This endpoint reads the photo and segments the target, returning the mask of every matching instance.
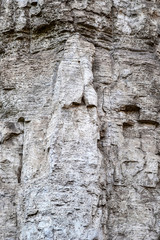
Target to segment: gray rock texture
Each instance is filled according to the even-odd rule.
[[[0,99],[0,240],[160,240],[160,89],[160,0],[22,0],[0,0],[0,86],[1,90]]]

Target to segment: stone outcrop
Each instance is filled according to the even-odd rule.
[[[160,2],[155,0],[96,0],[55,0],[0,0],[0,85],[1,89],[0,104],[0,239],[5,240],[135,240],[159,240],[160,234],[160,112]]]

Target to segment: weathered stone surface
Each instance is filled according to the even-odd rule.
[[[5,240],[54,240],[158,240],[160,236],[160,109],[160,3],[154,0],[122,0],[100,0],[96,1],[56,0],[0,0],[0,86],[1,90],[0,101],[0,224],[0,239]]]

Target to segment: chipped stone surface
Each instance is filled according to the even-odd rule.
[[[1,91],[0,98],[0,147],[0,240],[43,240],[151,240],[156,240],[160,238],[160,140],[160,110],[159,106],[160,92],[160,7],[159,1],[137,0],[100,0],[96,1],[56,0],[0,0],[0,84]]]

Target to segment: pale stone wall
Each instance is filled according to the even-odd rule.
[[[160,30],[160,4],[158,0],[96,0],[0,0],[0,85],[1,89],[0,100],[0,233],[0,239],[7,240],[158,240],[160,236],[160,173],[159,169],[160,159]]]

